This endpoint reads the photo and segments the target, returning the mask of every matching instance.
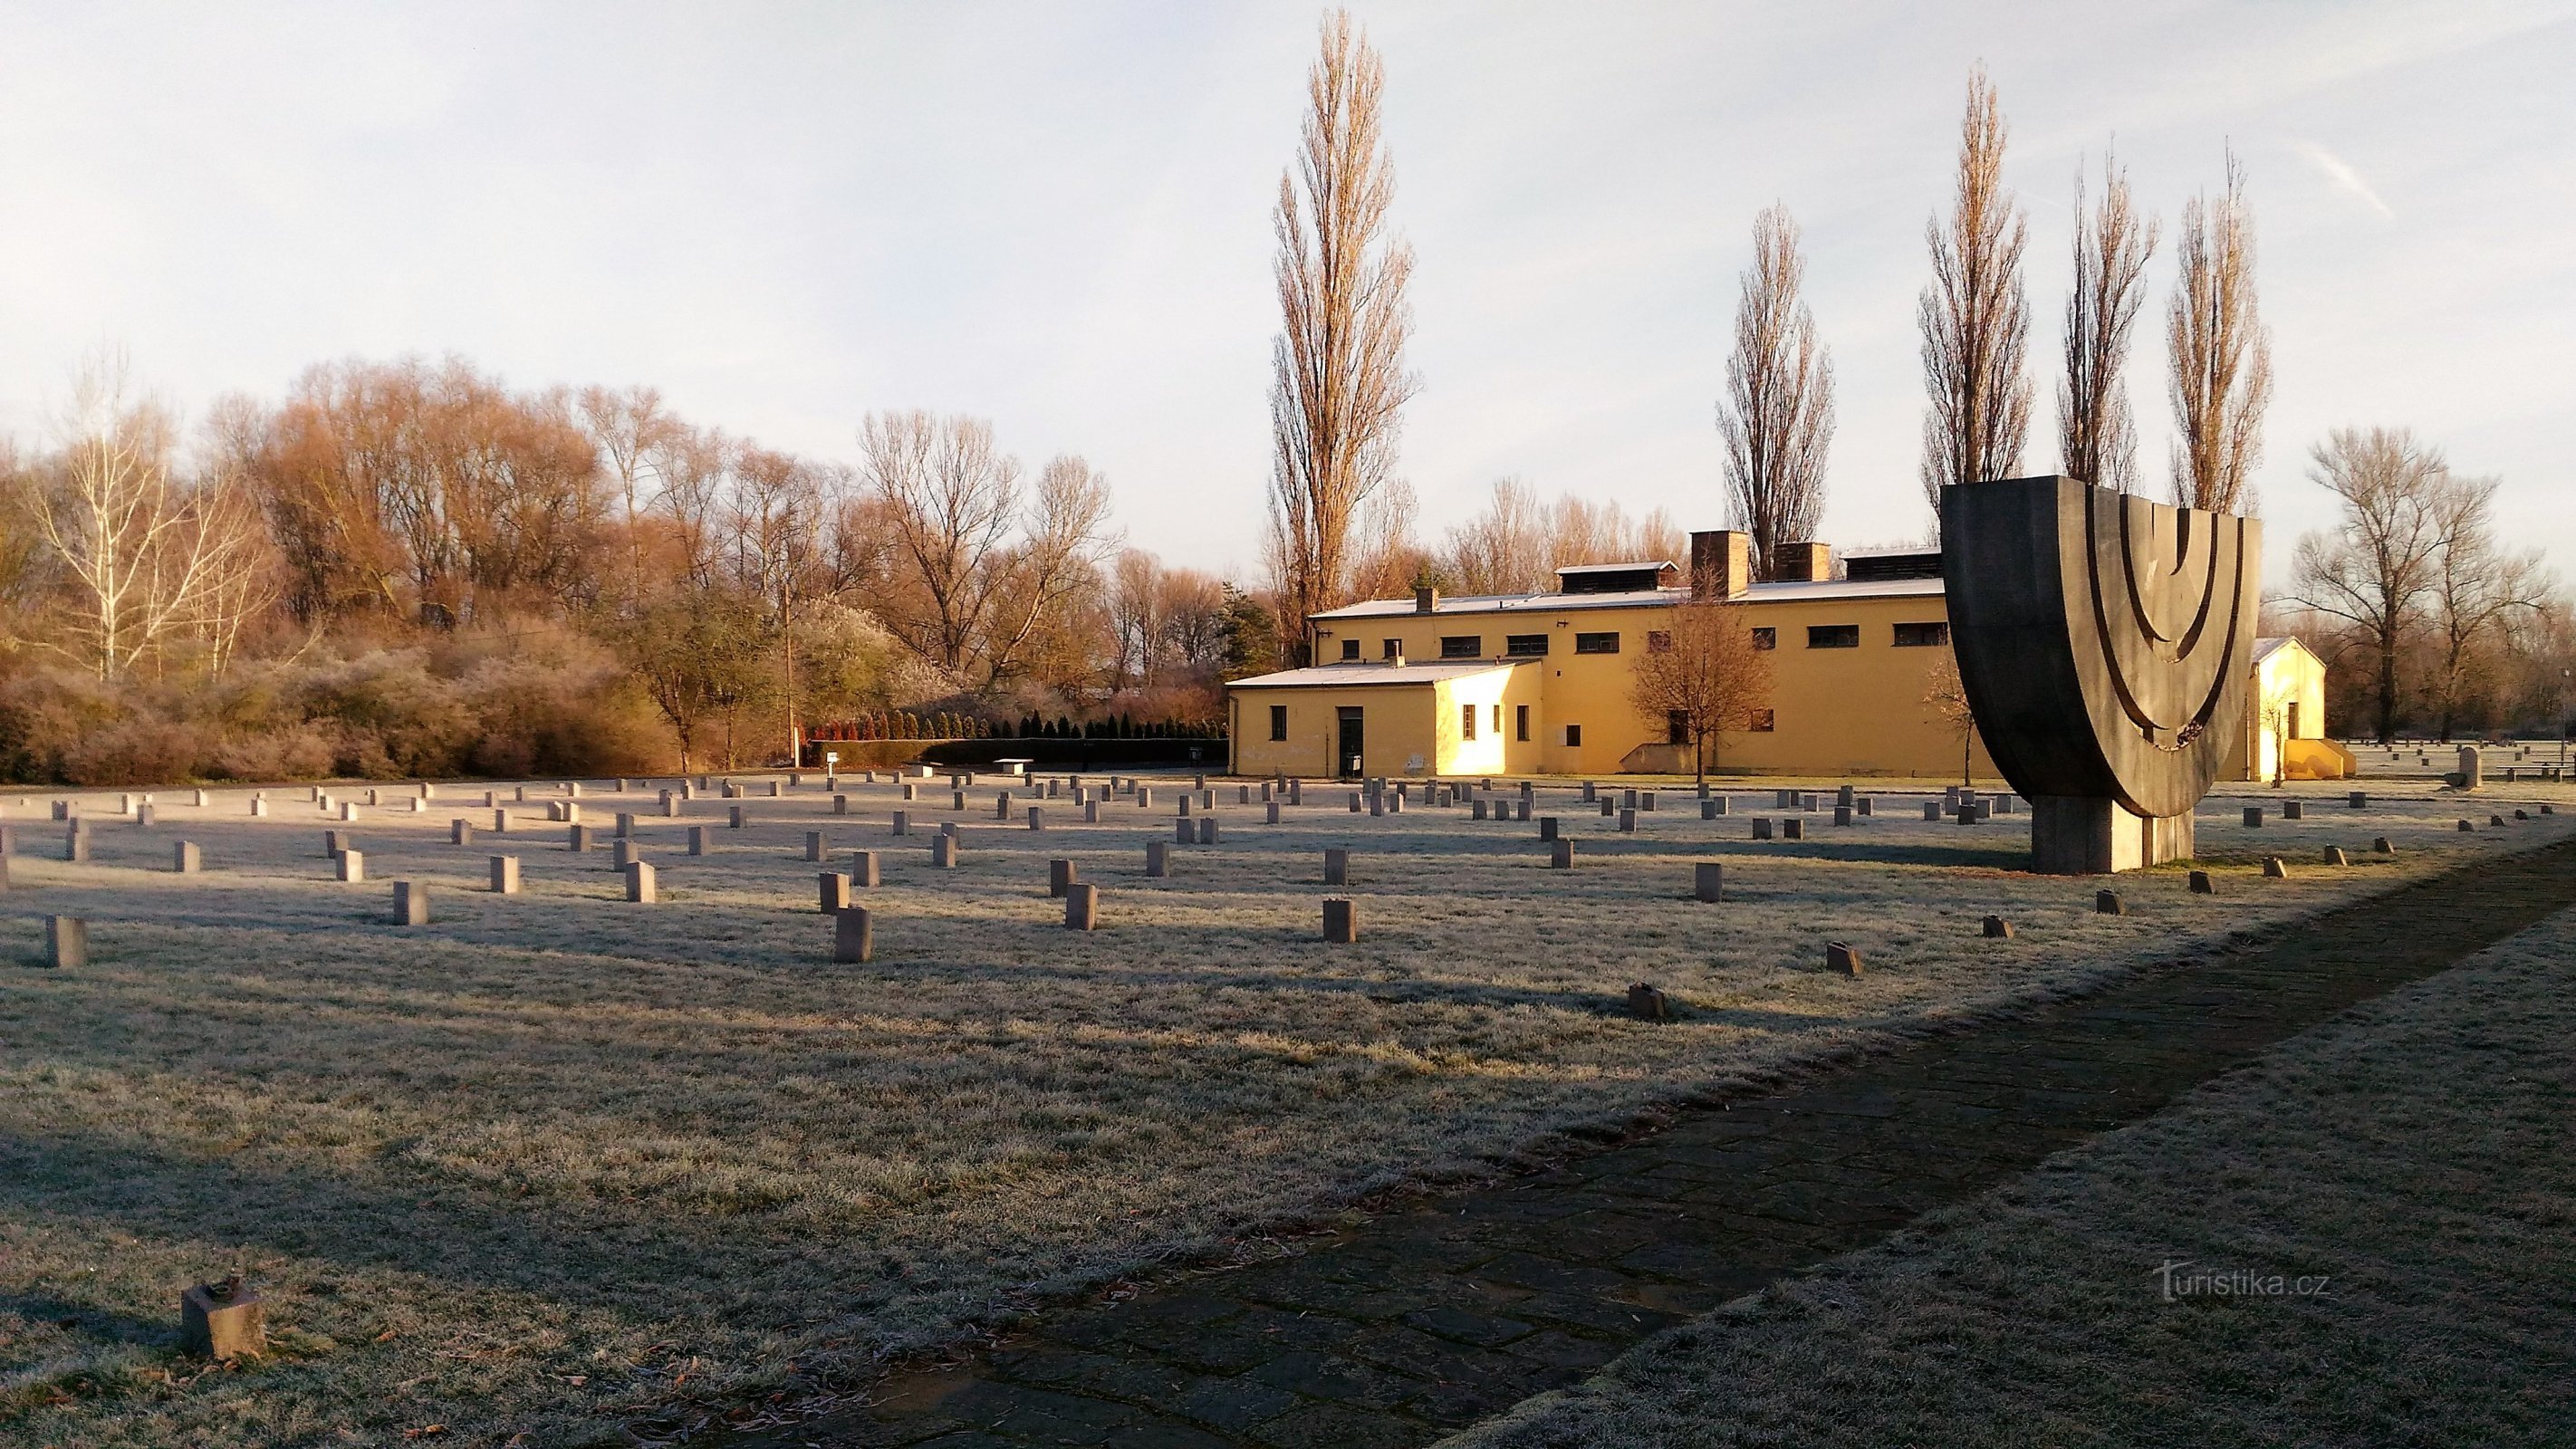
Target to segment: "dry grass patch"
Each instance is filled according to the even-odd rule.
[[[166,803],[153,831],[102,821],[90,866],[33,858],[58,827],[22,825],[17,892],[0,898],[0,957],[32,957],[45,911],[89,916],[95,961],[77,973],[0,966],[0,1417],[9,1434],[60,1444],[364,1442],[441,1424],[456,1441],[574,1442],[639,1417],[664,1425],[815,1379],[856,1381],[888,1356],[968,1339],[1046,1299],[1243,1241],[1401,1183],[1487,1171],[1563,1133],[1597,1129],[1931,1026],[2046,997],[2488,852],[2556,837],[2570,817],[2459,836],[2440,802],[2316,803],[2308,823],[2239,832],[2228,800],[2203,815],[2221,894],[2193,897],[2172,869],[2122,881],[2136,915],[2094,915],[2091,882],[2022,874],[2023,816],[1972,828],[1922,823],[1902,796],[1871,824],[1757,846],[1742,813],[1703,824],[1681,790],[1631,838],[1551,793],[1585,864],[1549,872],[1531,826],[1471,822],[1461,810],[1372,819],[1309,805],[1273,829],[1244,807],[1221,807],[1228,843],[1181,851],[1173,879],[1143,879],[1143,844],[1169,837],[1168,807],[1109,806],[1101,826],[1000,827],[979,789],[959,870],[932,870],[925,840],[887,837],[891,789],[863,790],[843,819],[810,787],[687,858],[681,821],[641,821],[665,903],[623,903],[606,852],[567,854],[560,825],[447,846],[448,804],[420,816],[371,812],[354,827],[372,883],[334,882],[310,806],[253,822],[230,791],[202,811]],[[245,1265],[292,1336],[272,1361],[197,1377],[170,1353],[179,1287]],[[874,963],[832,966],[803,832],[886,856]],[[1352,844],[1362,943],[1329,949],[1318,940],[1321,849]],[[1105,930],[1067,933],[1044,885],[1051,855],[1104,886]],[[2258,849],[2306,858],[2331,841],[2354,851],[2354,866],[2261,881]],[[393,876],[431,882],[433,924],[404,930],[386,919]],[[1655,1027],[1619,1013],[1632,980],[1662,986],[1684,1019]],[[1727,862],[1727,904],[1688,901],[1691,862]],[[1820,970],[1827,938],[1859,945],[1873,969],[1857,981]],[[525,895],[483,893],[486,856],[520,854]],[[168,873],[175,838],[204,845],[207,875]],[[2010,943],[1978,938],[1987,910],[2021,925]],[[2361,853],[2375,833],[2398,840],[2394,861]]]

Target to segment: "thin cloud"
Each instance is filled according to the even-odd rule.
[[[2384,218],[2394,219],[2393,209],[2367,184],[2353,167],[2322,146],[2312,142],[2297,141],[2292,146],[2335,186],[2360,199]]]

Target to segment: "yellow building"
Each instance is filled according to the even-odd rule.
[[[1317,776],[1689,773],[1690,750],[1667,721],[1642,718],[1629,696],[1633,662],[1671,628],[1672,610],[1692,596],[1675,564],[1660,561],[1561,568],[1553,592],[1448,599],[1423,589],[1411,600],[1370,601],[1319,613],[1306,622],[1313,666],[1234,682],[1229,688],[1233,765],[1237,773]],[[1780,582],[1748,583],[1743,535],[1713,532],[1693,535],[1694,577],[1744,607],[1758,643],[1774,650],[1770,704],[1718,738],[1712,766],[1730,772],[1960,777],[1964,765],[1982,778],[1995,773],[1981,746],[1927,700],[1950,661],[1937,550],[1852,555],[1837,573],[1824,545],[1795,545]]]
[[[1452,598],[1424,588],[1411,600],[1373,600],[1315,614],[1306,623],[1311,665],[1229,684],[1230,764],[1236,774],[1316,777],[1691,773],[1691,751],[1670,722],[1643,717],[1630,697],[1635,659],[1669,635],[1673,611],[1693,595],[1675,563],[1656,561],[1561,568],[1553,592]],[[1711,767],[1729,773],[1994,779],[1997,773],[1972,729],[1962,731],[1932,696],[1954,675],[1938,550],[1881,551],[1847,556],[1838,569],[1824,544],[1786,546],[1778,581],[1750,583],[1743,534],[1694,533],[1691,576],[1709,593],[1741,605],[1758,644],[1773,651],[1769,705],[1718,738]],[[2297,739],[2322,728],[2321,665],[2313,703],[2302,704]],[[2282,680],[2299,673],[2284,656]]]
[[[2346,779],[2358,772],[2352,755],[2325,737],[2325,667],[2321,659],[2293,637],[2258,638],[2254,652],[2253,679],[2241,748],[2226,775],[2239,780],[2269,782],[2279,779]]]

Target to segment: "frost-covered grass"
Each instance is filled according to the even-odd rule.
[[[2024,816],[1973,827],[1921,822],[1918,796],[1879,792],[1884,815],[1846,830],[1813,816],[1805,843],[1747,839],[1769,789],[1729,781],[1737,813],[1705,824],[1681,788],[1629,838],[1553,784],[1541,796],[1577,839],[1580,869],[1549,871],[1533,825],[1471,822],[1463,810],[1352,817],[1329,789],[1269,828],[1258,806],[1220,805],[1225,844],[1181,849],[1172,879],[1143,878],[1143,845],[1170,836],[1170,782],[1151,811],[1113,802],[1095,827],[1059,800],[1044,834],[994,823],[991,786],[972,792],[961,868],[931,869],[925,839],[887,836],[892,787],[857,788],[846,819],[811,785],[728,831],[723,800],[639,822],[665,899],[625,904],[605,844],[615,796],[585,797],[601,846],[575,857],[532,797],[512,835],[447,845],[453,802],[341,824],[275,790],[266,821],[227,790],[202,811],[163,791],[156,828],[100,819],[90,865],[63,864],[38,799],[13,800],[16,889],[0,899],[0,1264],[0,1438],[64,1444],[375,1442],[440,1424],[453,1442],[574,1443],[642,1418],[666,1425],[817,1379],[857,1383],[885,1357],[965,1340],[1042,1300],[1246,1242],[1401,1183],[1488,1170],[1548,1143],[1927,1028],[2036,1000],[2478,856],[2563,834],[2571,816],[2458,835],[2454,805],[2420,796],[2348,812],[2338,791],[2305,790],[2313,819],[2244,831],[2233,799],[2208,803],[2201,838],[2221,891],[2194,897],[2172,868],[2122,880],[2133,915],[2094,915],[2095,882],[2026,875]],[[173,1355],[178,1290],[239,1266],[267,1293],[281,1351],[262,1363],[204,1373]],[[874,962],[834,966],[803,836],[883,853]],[[1350,844],[1364,937],[1354,948],[1319,941],[1321,849]],[[1054,855],[1103,887],[1104,930],[1067,933],[1044,882]],[[31,967],[50,911],[91,920],[93,962],[78,972]],[[366,855],[369,884],[333,881],[323,830],[348,828]],[[1684,1015],[1660,1027],[1621,1014],[1626,986],[1658,984]],[[432,924],[389,924],[392,878],[429,882]],[[1692,862],[1727,864],[1727,903],[1689,901]],[[1859,946],[1871,970],[1855,981],[1820,970],[1827,939]],[[521,856],[524,895],[483,892],[489,854]],[[169,873],[171,841],[203,845],[204,875]],[[685,824],[717,824],[713,855],[683,854]],[[911,806],[917,830],[948,815],[944,788]],[[2347,869],[2304,867],[2329,842],[2354,852]],[[2009,943],[1979,937],[1988,910],[2018,923]],[[2261,851],[2292,859],[2290,881],[2259,879]]]
[[[2576,1105],[2576,912],[2563,912],[2448,970],[2305,1033],[2144,1122],[2062,1153],[2014,1184],[1644,1344],[1578,1391],[1545,1397],[1449,1442],[1456,1449],[1798,1445],[2529,1445],[2567,1443],[2576,1418],[2575,1157],[2567,1151]]]

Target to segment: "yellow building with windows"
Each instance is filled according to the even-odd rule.
[[[1315,614],[1306,623],[1311,665],[1229,684],[1230,755],[1234,773],[1309,777],[1583,775],[1692,772],[1691,750],[1668,721],[1643,717],[1631,699],[1631,669],[1694,591],[1670,561],[1561,568],[1556,590],[1524,595],[1445,597],[1425,588],[1409,600],[1373,600]],[[1694,533],[1691,575],[1704,590],[1743,606],[1745,623],[1773,653],[1769,706],[1718,737],[1710,766],[1725,773],[1994,780],[1997,774],[1980,741],[1934,698],[1954,676],[1938,550],[1883,551],[1850,555],[1838,567],[1823,544],[1789,545],[1777,581],[1750,583],[1743,534]],[[2303,717],[2321,729],[2321,698]]]

